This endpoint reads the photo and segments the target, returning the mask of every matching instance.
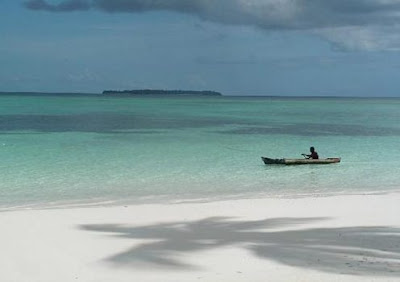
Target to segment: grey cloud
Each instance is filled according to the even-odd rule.
[[[373,26],[363,27],[355,26],[332,28],[322,29],[315,32],[330,41],[336,47],[343,50],[358,50],[377,51],[381,50],[392,51],[400,51],[400,25],[394,25],[390,26]]]
[[[219,23],[233,25],[247,25],[254,26],[267,30],[276,30],[280,29],[293,30],[310,30],[319,34],[338,45],[342,44],[345,48],[349,46],[357,49],[366,46],[370,49],[380,49],[378,39],[383,37],[380,33],[391,32],[390,28],[400,23],[400,0],[217,0],[112,0],[70,0],[62,1],[57,4],[51,4],[43,0],[31,0],[24,3],[26,7],[33,10],[44,10],[52,12],[63,12],[93,9],[110,13],[137,13],[155,11],[170,11],[194,15],[202,19]],[[400,44],[400,39],[394,38],[389,44]],[[346,38],[346,34],[350,29],[352,38]],[[386,27],[381,31],[379,27]],[[348,40],[353,41],[348,44]],[[358,43],[354,41],[362,41]]]
[[[57,4],[50,4],[43,0],[29,0],[25,4],[27,8],[36,10],[63,11],[86,10],[90,8],[97,9],[105,12],[116,13],[120,12],[133,13],[164,10],[192,14],[196,15],[204,19],[229,24],[243,24],[254,25],[264,28],[294,28],[298,29],[371,24],[388,24],[398,22],[399,17],[395,12],[400,10],[400,1],[396,0],[312,0],[196,0],[189,1],[185,0],[74,0],[61,1]]]
[[[72,0],[60,2],[59,4],[50,4],[47,2],[43,0],[33,0],[25,2],[25,7],[31,10],[40,10],[52,12],[62,12],[81,11],[85,11],[90,9],[90,3],[86,1],[80,0]]]

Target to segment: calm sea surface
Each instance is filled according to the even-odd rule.
[[[4,96],[0,97],[0,207],[78,203],[89,203],[105,201],[126,202],[186,200],[233,197],[285,197],[345,193],[384,192],[400,189],[400,99],[301,98],[185,97],[169,97],[117,98],[78,96]],[[342,157],[342,164],[323,166],[267,166],[262,163],[260,156],[295,158],[308,151],[309,146],[315,146],[321,157]]]

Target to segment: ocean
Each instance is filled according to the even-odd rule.
[[[176,97],[106,97],[99,95],[60,95],[36,96],[0,95],[0,152],[1,160],[0,208],[72,205],[186,201],[202,201],[231,198],[320,196],[357,193],[383,193],[400,189],[399,169],[400,165],[400,98],[290,98],[268,97],[202,97],[198,96]],[[286,158],[301,158],[301,153],[308,153],[310,146],[314,146],[321,157],[342,157],[341,164],[314,166],[290,166],[264,165],[259,157]]]

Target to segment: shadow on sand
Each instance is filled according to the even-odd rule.
[[[220,217],[214,217],[191,222],[176,222],[153,225],[133,227],[112,224],[106,225],[84,225],[80,227],[84,230],[102,232],[110,236],[122,238],[150,240],[141,244],[106,259],[121,266],[133,266],[139,264],[143,267],[161,267],[185,270],[196,269],[196,265],[190,265],[179,259],[181,255],[190,255],[200,251],[216,249],[222,247],[232,246],[247,250],[259,258],[272,260],[286,265],[336,273],[343,273],[357,275],[400,276],[400,229],[391,227],[363,227],[319,228],[300,229],[301,225],[328,219],[324,218],[277,218],[254,221],[241,221],[230,218]]]

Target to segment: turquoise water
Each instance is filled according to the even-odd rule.
[[[76,96],[0,96],[0,154],[1,158],[0,207],[68,203],[87,203],[104,201],[127,202],[150,200],[168,200],[263,196],[270,197],[375,192],[398,190],[400,183],[399,169],[400,165],[400,99],[303,98],[207,97],[123,98]],[[342,157],[342,163],[328,166],[265,166],[259,156],[295,158],[306,152],[311,145],[316,147],[320,157]]]

